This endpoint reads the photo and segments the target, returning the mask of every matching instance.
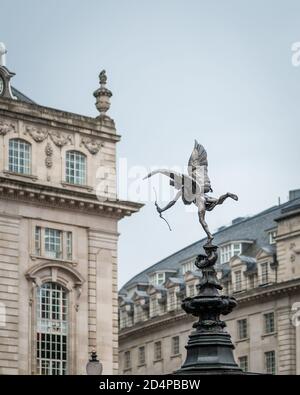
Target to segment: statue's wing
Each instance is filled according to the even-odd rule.
[[[208,176],[207,170],[208,164],[207,157],[207,153],[204,147],[195,140],[194,148],[188,162],[188,172],[191,177],[203,188],[204,188],[204,192],[209,192],[211,189],[211,185],[210,180]]]
[[[174,187],[178,190],[180,190],[184,185],[186,186],[190,184],[191,186],[193,181],[190,176],[166,169],[158,169],[154,171],[153,171],[147,175],[144,179],[152,177],[154,175],[158,174],[162,174],[170,178],[170,185]]]

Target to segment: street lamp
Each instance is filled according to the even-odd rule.
[[[91,353],[91,356],[88,363],[87,362],[86,369],[87,375],[101,375],[102,373],[103,368],[102,363],[98,360],[96,351],[94,348]]]

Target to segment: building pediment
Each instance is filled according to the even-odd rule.
[[[275,247],[268,246],[260,248],[256,255],[256,259],[259,260],[261,260],[269,257],[273,257],[276,251]]]
[[[201,277],[202,277],[200,271],[198,272],[192,271],[188,271],[186,272],[185,272],[184,276],[185,282],[187,282],[198,279]]]
[[[177,287],[175,286],[182,288],[184,285],[184,280],[183,278],[173,277],[169,277],[165,283],[165,285],[164,283],[165,288],[170,289],[168,288]]]

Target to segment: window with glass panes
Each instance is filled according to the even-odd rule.
[[[162,357],[162,348],[161,341],[158,341],[154,343],[154,360],[160,360]]]
[[[238,339],[244,339],[248,337],[247,319],[242,319],[237,321],[238,331]]]
[[[25,141],[20,139],[9,139],[9,170],[16,173],[27,174],[31,174],[31,145]]]
[[[67,355],[68,351],[68,304],[67,293],[63,287],[55,283],[46,283],[37,289],[37,373],[41,375],[64,375],[68,373],[68,359]]]
[[[234,273],[235,277],[235,289],[236,291],[240,291],[242,288],[242,274],[240,270]]]
[[[152,275],[151,275],[150,279],[150,283],[156,285],[160,285],[164,283],[165,279],[165,273],[163,272],[158,272],[160,273],[155,273]]]
[[[242,356],[238,358],[240,368],[245,372],[249,371],[248,370],[248,356]]]
[[[58,259],[62,258],[62,231],[54,229],[49,228],[45,228],[45,255],[51,258],[55,258]]]
[[[139,346],[138,353],[138,357],[139,365],[141,365],[145,364],[145,346],[141,346],[140,348]]]
[[[188,288],[189,290],[189,295],[187,296],[192,297],[193,297],[195,293],[195,286],[196,285],[192,284],[191,285],[190,284]]]
[[[268,282],[268,263],[262,263],[261,266],[261,284],[267,284]]]
[[[83,154],[77,151],[67,151],[66,156],[66,182],[71,183],[69,184],[85,185],[86,183],[86,156]]]
[[[42,255],[41,254],[41,227],[37,226],[35,228],[35,254],[38,256]]]
[[[168,294],[168,302],[169,310],[174,310],[176,307],[176,298],[175,291],[170,291]]]
[[[266,334],[271,333],[273,333],[275,331],[275,327],[274,312],[272,312],[264,314],[264,330]]]
[[[150,302],[150,310],[151,316],[154,316],[158,314],[158,301],[156,296],[152,296],[154,297],[151,297]]]
[[[172,337],[171,342],[172,342],[171,345],[171,351],[172,355],[176,355],[180,353],[180,343],[179,336],[174,336],[176,337]]]
[[[72,260],[72,253],[73,247],[72,236],[72,232],[66,232],[66,248],[67,260]]]
[[[124,356],[124,361],[125,369],[129,369],[131,366],[131,352],[129,351],[125,351]]]
[[[266,373],[271,374],[275,374],[276,372],[276,364],[275,355],[275,351],[268,351],[270,352],[265,352],[264,357],[265,355],[265,367]]]
[[[276,242],[277,231],[275,230],[271,231],[269,233],[269,243],[271,244],[275,244]]]
[[[221,264],[229,262],[232,257],[236,255],[240,255],[242,251],[242,244],[240,243],[231,243],[233,244],[228,244],[220,248],[220,260]]]
[[[194,260],[190,260],[192,261],[187,262],[182,265],[182,274],[184,274],[189,271],[192,271],[196,269],[195,267]]]

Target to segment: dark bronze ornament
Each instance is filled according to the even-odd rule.
[[[193,297],[187,297],[182,302],[182,307],[185,312],[198,318],[198,321],[194,323],[192,332],[186,345],[187,353],[186,359],[182,367],[174,374],[239,374],[243,373],[234,360],[233,351],[234,347],[229,333],[224,329],[226,325],[219,316],[229,314],[237,304],[235,298],[219,294],[222,288],[218,280],[215,265],[218,258],[218,247],[212,244],[213,237],[205,220],[205,214],[224,202],[228,197],[238,201],[237,195],[228,192],[218,198],[207,196],[212,190],[210,181],[207,172],[207,153],[203,146],[196,142],[188,163],[188,175],[182,174],[167,170],[161,169],[151,172],[146,178],[159,173],[170,177],[170,185],[176,188],[178,192],[174,199],[161,209],[155,202],[157,210],[159,214],[173,206],[180,197],[184,204],[195,204],[198,209],[199,222],[207,235],[207,242],[203,247],[205,254],[199,254],[195,261],[195,265],[202,273],[198,287],[198,294]]]

